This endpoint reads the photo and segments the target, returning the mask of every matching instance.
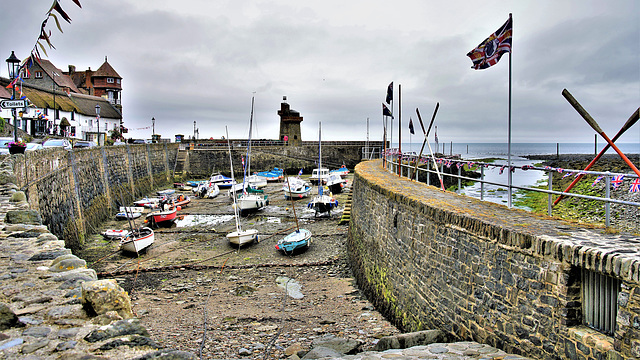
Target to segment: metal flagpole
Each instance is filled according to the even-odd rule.
[[[398,149],[399,154],[398,155],[398,173],[401,177],[402,171],[402,166],[401,168],[402,163],[401,140],[401,127],[402,129],[401,122],[401,84],[399,84],[398,87],[399,110],[398,113],[399,117],[398,136],[399,140]]]
[[[513,35],[509,53],[509,78],[508,101],[508,208],[512,208],[512,182],[511,159],[511,119],[512,83],[511,78],[512,80],[512,62],[513,40]],[[512,17],[512,12],[509,15],[510,20]]]

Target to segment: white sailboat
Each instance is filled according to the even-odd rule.
[[[238,205],[236,201],[235,190],[233,195],[234,204],[233,206],[235,219],[236,231],[227,234],[226,236],[230,243],[240,246],[250,243],[254,241],[258,241],[258,230],[254,229],[243,230],[240,223],[238,211]],[[232,160],[231,149],[229,140],[228,131],[226,130],[227,139],[231,170],[232,179],[234,176],[233,165]]]
[[[251,150],[251,143],[252,127],[254,108],[254,97],[252,97],[250,124],[247,151],[247,165],[244,169],[242,190],[235,200],[239,209],[240,213],[259,210],[261,208],[268,205],[268,196],[265,194],[253,193],[248,190],[246,185],[247,183],[247,170],[250,166]]]
[[[324,193],[324,187],[322,181],[318,181],[318,193],[312,200],[308,205],[308,208],[314,209],[316,215],[323,213],[328,213],[330,217],[330,211],[338,206],[338,203],[336,199]],[[319,169],[322,169],[321,137],[321,124],[319,121]]]

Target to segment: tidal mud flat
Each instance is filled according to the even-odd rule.
[[[338,225],[350,190],[334,195],[339,203],[338,209],[329,216],[315,217],[315,213],[307,208],[310,197],[294,201],[299,226],[312,231],[312,244],[307,251],[291,256],[284,255],[275,249],[275,242],[296,228],[291,201],[283,199],[282,183],[269,183],[265,189],[271,203],[265,208],[240,219],[243,228],[259,229],[259,242],[239,249],[230,245],[225,235],[235,229],[232,204],[224,189],[215,199],[195,199],[179,213],[185,217],[176,227],[157,229],[155,244],[144,254],[137,258],[117,252],[117,243],[104,240],[100,235],[92,236],[80,256],[103,277],[114,277],[131,295],[134,312],[156,340],[163,346],[202,354],[203,358],[238,358],[263,357],[265,353],[271,358],[281,358],[296,348],[309,349],[313,340],[328,334],[361,340],[366,350],[372,348],[380,337],[398,334],[399,330],[374,309],[357,288],[351,275],[345,248],[348,225]],[[127,221],[111,221],[101,226],[100,231],[118,226],[128,228]],[[299,286],[300,298],[287,296],[288,286]],[[137,226],[143,222],[141,218],[136,220]]]

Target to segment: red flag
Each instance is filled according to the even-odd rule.
[[[473,62],[472,69],[485,69],[496,64],[504,53],[511,53],[512,35],[512,17],[510,15],[508,20],[494,33],[486,39],[474,49],[467,54]]]

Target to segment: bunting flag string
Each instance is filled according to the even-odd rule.
[[[492,167],[499,170],[501,176],[508,165],[484,163],[475,161],[453,160],[445,158],[436,158],[435,163],[450,168],[453,164],[459,169],[465,165],[471,171],[477,170],[481,167],[488,168]],[[562,179],[571,176],[576,177],[580,175],[586,175],[589,173],[582,170],[578,171],[574,171],[561,168],[556,168],[549,166],[545,166],[541,168],[530,165],[524,165],[521,167],[511,166],[510,171],[514,172],[519,169],[524,171],[531,170],[542,170],[550,172],[556,172],[563,174]],[[397,156],[401,159],[406,160],[414,160],[416,156],[399,153],[398,149],[387,149],[383,154],[390,156]],[[625,175],[616,175],[612,177],[611,184],[614,190],[619,189],[623,183]],[[635,179],[628,192],[636,192],[640,191],[640,179]],[[599,175],[591,185],[593,187],[604,179],[606,175]],[[416,159],[419,163],[424,164],[430,162],[424,158]]]

